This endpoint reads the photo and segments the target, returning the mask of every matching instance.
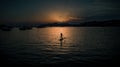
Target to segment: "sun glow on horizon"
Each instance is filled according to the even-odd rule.
[[[37,18],[38,21],[43,22],[48,22],[52,23],[53,22],[57,22],[61,23],[68,22],[72,20],[78,20],[80,18],[77,18],[74,16],[68,11],[48,11],[50,12],[45,12],[42,14],[43,16],[38,15]]]

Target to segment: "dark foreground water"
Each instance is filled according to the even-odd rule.
[[[94,65],[115,65],[118,63],[119,65],[120,57],[120,27],[50,27],[46,28],[42,28],[36,29],[38,28],[34,28],[31,30],[19,30],[16,28],[11,31],[1,31],[0,29],[0,58],[1,64],[18,65],[27,65],[38,66],[46,64],[50,65],[57,66],[61,65],[62,67],[65,66],[77,65],[82,66],[87,65],[85,66]],[[59,40],[60,36],[60,33],[63,33],[64,40],[62,41]],[[60,65],[55,65],[58,64]]]

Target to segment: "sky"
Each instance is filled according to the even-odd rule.
[[[82,21],[98,21],[107,20],[116,19],[120,19],[120,0],[0,0],[0,10],[1,8],[0,15],[0,23],[2,23],[6,21],[24,22],[59,22],[74,21],[78,20],[79,22]]]

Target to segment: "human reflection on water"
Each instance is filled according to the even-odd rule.
[[[64,45],[63,44],[63,40],[60,41],[60,46]]]

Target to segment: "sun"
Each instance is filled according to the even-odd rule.
[[[66,16],[62,15],[57,15],[53,16],[53,19],[57,22],[66,22],[70,19]]]
[[[57,22],[68,22],[70,19],[69,14],[64,12],[54,12],[50,13],[49,18],[52,20],[50,21]]]

